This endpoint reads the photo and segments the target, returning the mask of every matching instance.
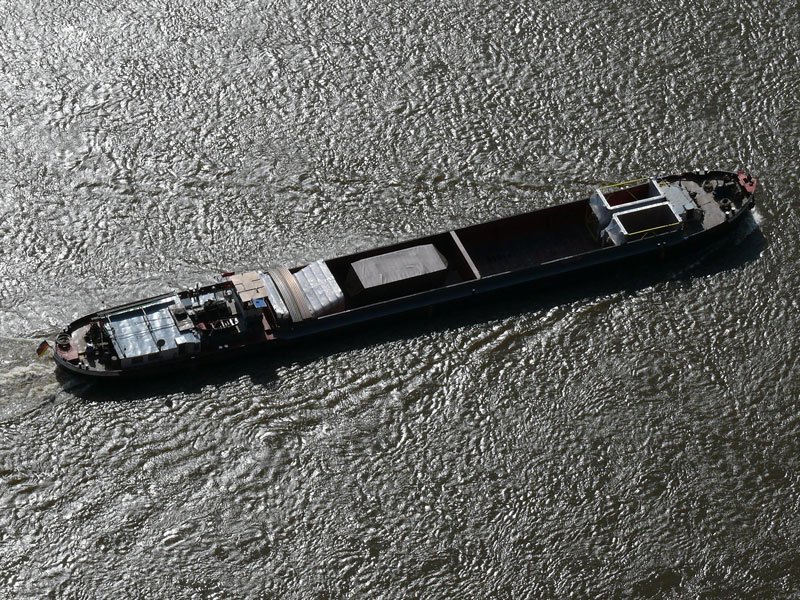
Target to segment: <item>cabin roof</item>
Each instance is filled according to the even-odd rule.
[[[197,334],[192,331],[181,332],[170,309],[172,305],[181,304],[178,296],[160,299],[148,304],[131,308],[108,316],[105,325],[119,358],[130,358],[149,355],[164,351],[177,349],[178,344],[197,341]]]

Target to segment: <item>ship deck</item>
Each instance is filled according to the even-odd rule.
[[[483,274],[494,274],[518,270],[599,249],[599,243],[592,238],[584,223],[561,226],[558,230],[540,231],[533,235],[522,235],[500,241],[490,240],[474,243],[471,248],[471,255],[479,272]]]
[[[489,276],[530,267],[599,249],[600,244],[587,227],[588,200],[584,200],[547,208],[542,210],[461,229],[456,232],[464,247],[482,276]]]

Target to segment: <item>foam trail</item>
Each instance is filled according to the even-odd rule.
[[[40,337],[36,338],[30,337],[24,337],[4,336],[0,336],[0,340],[6,341],[21,342],[26,342],[24,343],[33,342],[35,343],[43,340],[45,336]]]
[[[53,366],[51,362],[42,360],[43,361],[36,361],[26,365],[19,365],[4,371],[0,372],[0,385],[6,385],[14,381],[18,381],[22,379],[27,379],[32,376],[37,376],[51,373]]]
[[[757,206],[756,206],[751,209],[751,214],[754,220],[756,225],[760,225],[764,222],[765,218]]]
[[[749,214],[745,215],[740,225],[736,228],[734,243],[737,245],[744,241],[748,237],[759,228],[764,219],[762,214],[758,212],[756,208],[753,208]]]

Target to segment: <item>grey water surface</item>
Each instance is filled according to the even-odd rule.
[[[0,598],[425,598],[796,597],[800,592],[800,304],[800,10],[793,0],[626,0],[150,1],[0,0]],[[241,269],[300,263],[583,197],[598,183],[704,167],[734,169],[741,165],[763,179],[753,219],[712,255],[662,270],[622,273],[611,281],[533,294],[521,291],[483,306],[411,317],[285,354],[159,380],[106,387],[55,372],[52,361],[35,359],[36,342],[84,313]]]

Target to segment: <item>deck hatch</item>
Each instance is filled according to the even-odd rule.
[[[293,274],[302,291],[306,301],[314,317],[318,317],[344,310],[345,298],[341,289],[324,261],[320,260],[309,264]]]
[[[653,236],[676,231],[682,228],[683,222],[670,203],[666,201],[658,204],[635,208],[617,213],[613,215],[611,222],[602,234],[603,239],[616,245],[620,245],[627,242]]]
[[[424,244],[359,260],[352,263],[348,272],[345,286],[350,295],[362,298],[370,298],[374,301],[384,298],[407,295],[442,284],[447,272],[448,262],[433,244]]]
[[[605,228],[611,221],[613,215],[617,213],[635,208],[662,203],[665,199],[664,193],[654,179],[643,179],[599,188],[591,196],[589,202],[591,208],[597,219],[600,229]]]

